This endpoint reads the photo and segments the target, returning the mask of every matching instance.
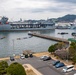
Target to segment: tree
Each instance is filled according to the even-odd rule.
[[[54,52],[55,50],[55,49],[54,45],[51,45],[48,49],[49,52]]]
[[[22,65],[16,62],[14,63],[13,63],[8,67],[7,72],[8,75],[26,75],[26,73]]]
[[[73,46],[70,46],[69,48],[69,52],[68,50],[70,58],[74,58],[72,57],[74,56],[76,52]]]
[[[76,53],[73,57],[72,61],[75,63],[76,63]]]
[[[65,47],[67,45],[63,42],[60,42],[56,45],[57,49],[61,49]]]
[[[70,45],[71,47],[72,45],[75,50],[76,48],[76,42],[72,42]]]
[[[55,43],[57,44],[52,45],[48,48],[48,52],[53,52],[58,49],[61,49],[67,45],[63,42],[58,42],[60,43]]]
[[[70,45],[69,50],[70,57],[75,64],[76,62],[76,42],[72,42]]]
[[[0,75],[6,74],[7,70],[6,70],[8,67],[8,63],[5,61],[1,61],[0,64]]]

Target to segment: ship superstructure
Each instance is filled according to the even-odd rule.
[[[46,20],[40,21],[31,22],[31,20],[29,21],[25,21],[21,22],[23,21],[12,22],[8,23],[7,20],[8,22],[8,18],[4,17],[2,17],[2,19],[0,21],[0,31],[18,31],[22,30],[20,31],[25,30],[40,30],[51,29],[55,29],[55,23],[51,22],[50,20]]]

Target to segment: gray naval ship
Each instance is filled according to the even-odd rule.
[[[18,22],[20,21],[14,22],[8,22],[8,18],[6,17],[2,17],[0,21],[0,31],[19,31],[32,30],[48,30],[55,29],[55,23],[51,22],[48,20],[41,22],[40,21],[32,23],[33,22]]]

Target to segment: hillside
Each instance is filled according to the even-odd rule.
[[[66,15],[62,17],[57,18],[57,21],[60,22],[72,22],[76,19],[76,15],[72,15],[68,14],[69,15]]]

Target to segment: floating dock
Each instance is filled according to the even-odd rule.
[[[63,42],[68,43],[70,42],[66,39],[56,37],[45,35],[37,33],[28,33],[28,35],[30,35],[42,38],[52,40],[59,42]]]

